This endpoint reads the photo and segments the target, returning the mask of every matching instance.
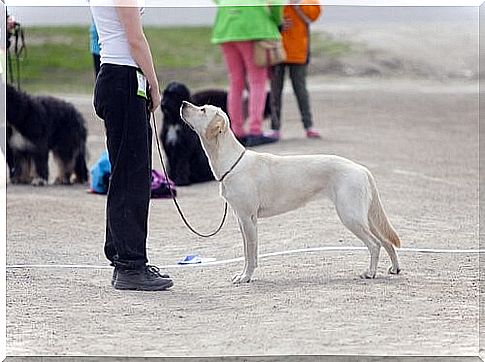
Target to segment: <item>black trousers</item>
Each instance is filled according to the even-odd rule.
[[[107,145],[111,167],[111,174],[106,207],[106,235],[104,251],[107,258],[116,266],[130,269],[142,266],[148,262],[146,252],[151,176],[151,139],[152,135],[147,100],[137,94],[138,84],[136,73],[137,68],[119,65],[103,64],[97,77],[94,95],[94,105],[97,115],[104,120],[106,132]]]

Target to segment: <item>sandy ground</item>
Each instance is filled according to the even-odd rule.
[[[37,188],[8,185],[7,194],[7,264],[73,264],[102,266],[97,269],[25,268],[7,270],[7,350],[9,355],[80,355],[181,356],[308,354],[435,355],[476,355],[478,348],[478,258],[476,254],[425,254],[400,252],[403,275],[392,277],[385,272],[389,263],[383,252],[376,280],[360,280],[357,274],[367,266],[368,254],[362,251],[298,253],[262,259],[253,283],[235,287],[229,280],[242,266],[241,261],[218,266],[187,268],[167,268],[175,281],[174,289],[164,293],[117,292],[109,284],[111,273],[102,254],[105,197],[86,194],[86,187],[54,187]],[[288,93],[285,104],[284,139],[279,143],[258,149],[278,154],[303,153],[334,153],[350,158],[369,167],[376,177],[384,204],[406,248],[476,249],[478,230],[478,98],[475,84],[451,84],[402,82],[331,84],[313,80],[312,95],[316,124],[324,133],[323,140],[305,140],[292,95]],[[362,246],[340,223],[330,202],[323,200],[313,202],[301,209],[260,222],[260,253],[326,246]],[[153,200],[151,208],[149,246],[150,260],[157,265],[172,265],[185,254],[194,252],[221,260],[242,256],[241,238],[232,214],[221,234],[209,240],[201,240],[186,231],[170,200]],[[216,182],[178,189],[180,202],[194,225],[206,231],[215,226],[223,209]],[[78,98],[76,103],[86,116],[90,132],[89,145],[92,163],[103,147],[102,125],[92,114],[89,98]]]
[[[172,290],[161,293],[119,292],[110,287],[111,272],[102,253],[105,197],[88,194],[85,186],[37,188],[7,185],[7,265],[52,265],[46,268],[7,268],[7,355],[94,356],[249,356],[302,355],[475,356],[479,349],[478,254],[399,252],[403,271],[399,277],[386,274],[389,261],[383,252],[376,280],[359,280],[358,275],[368,264],[368,253],[362,250],[302,252],[262,258],[251,284],[233,286],[229,278],[243,267],[241,261],[212,266],[178,268],[173,266],[181,257],[192,252],[221,261],[242,256],[242,240],[232,213],[221,233],[208,241],[193,236],[183,225],[170,200],[152,200],[148,249],[150,261],[168,271],[176,282]],[[477,51],[469,46],[466,30],[443,49],[423,32],[413,54],[433,44],[442,50],[422,55],[443,75],[417,80],[418,73],[397,79],[314,77],[310,85],[315,124],[324,134],[321,140],[305,140],[292,92],[286,92],[282,142],[257,149],[278,154],[315,153],[338,154],[368,166],[375,176],[385,207],[406,248],[478,249],[478,84],[474,79]],[[318,247],[363,245],[341,225],[330,202],[320,199],[301,209],[259,222],[260,254]],[[217,225],[223,209],[216,183],[208,183],[178,189],[179,200],[192,224],[204,231]],[[90,166],[104,148],[103,124],[94,116],[89,96],[68,96],[86,116],[89,132]],[[404,59],[413,43],[408,38],[401,48],[393,46],[394,37],[376,37],[381,52]],[[463,53],[463,65],[456,60],[453,68],[444,56],[452,49]],[[379,358],[335,359],[339,361],[373,361]],[[243,359],[275,361],[281,357]],[[78,265],[72,268],[60,268],[57,264]],[[452,67],[460,76],[448,76]],[[472,74],[460,71],[472,68]],[[452,357],[449,361],[467,360]]]

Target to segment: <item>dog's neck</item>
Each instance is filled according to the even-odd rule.
[[[240,155],[246,150],[237,139],[232,132],[228,131],[220,135],[214,140],[210,142],[206,141],[202,142],[207,155],[212,172],[217,180],[221,180],[221,178],[226,176],[226,174],[239,160]]]

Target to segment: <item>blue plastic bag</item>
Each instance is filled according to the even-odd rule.
[[[107,150],[106,149],[101,155],[97,162],[93,166],[90,171],[91,177],[90,176],[91,190],[92,192],[100,194],[107,194],[109,185],[109,179],[111,172],[111,166]]]

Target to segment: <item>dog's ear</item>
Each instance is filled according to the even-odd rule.
[[[220,134],[224,133],[227,129],[227,125],[223,117],[218,113],[216,113],[215,117],[212,119],[208,126],[206,130],[206,137],[207,139],[211,139],[216,137]]]

